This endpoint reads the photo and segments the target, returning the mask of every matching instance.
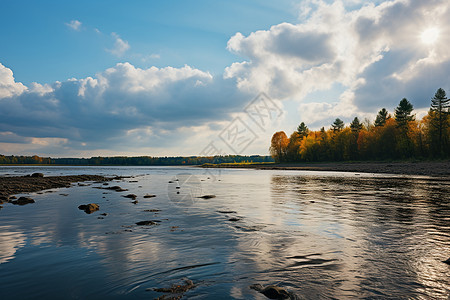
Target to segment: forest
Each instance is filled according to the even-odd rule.
[[[310,162],[333,161],[390,160],[415,159],[445,159],[450,157],[450,104],[444,89],[439,88],[431,100],[431,105],[427,114],[420,120],[416,120],[412,104],[405,98],[401,99],[392,116],[384,107],[379,111],[374,122],[366,119],[362,123],[356,116],[348,126],[339,118],[334,121],[329,129],[322,128],[318,131],[309,130],[305,123],[301,122],[297,129],[288,138],[284,131],[275,132],[271,140],[270,153],[276,162]]]
[[[256,155],[248,156],[236,155],[214,156],[166,157],[153,157],[149,156],[133,157],[120,156],[112,157],[71,158],[59,158],[41,157],[36,155],[32,156],[10,156],[0,155],[0,165],[20,164],[41,165],[111,165],[134,166],[152,166],[187,165],[201,165],[207,163],[217,164],[222,163],[250,163],[273,162],[272,156],[262,156]]]

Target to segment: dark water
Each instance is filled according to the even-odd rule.
[[[55,167],[51,168],[1,168],[0,173],[16,175],[38,171],[48,174],[77,174],[132,175],[136,177],[110,184],[127,188],[129,192],[117,192],[93,188],[102,187],[102,183],[55,190],[51,193],[31,194],[37,203],[19,207],[6,203],[0,211],[0,299],[154,299],[164,294],[146,289],[172,286],[188,278],[198,285],[184,294],[186,299],[267,299],[263,295],[249,288],[254,283],[277,284],[296,294],[301,299],[448,299],[450,291],[450,266],[442,262],[450,257],[450,185],[448,181],[419,177],[323,172],[232,170],[206,170],[190,168],[94,168]],[[98,203],[101,210],[89,215],[77,209],[79,204]],[[157,220],[161,222],[154,226],[135,226],[136,221]],[[139,202],[135,204],[121,195],[136,193]],[[208,200],[194,197],[213,193],[216,197]],[[143,199],[145,193],[156,194],[155,198]],[[145,211],[158,208],[159,212]],[[109,214],[101,219],[101,213]]]

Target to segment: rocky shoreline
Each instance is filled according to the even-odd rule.
[[[369,173],[378,173],[404,175],[418,175],[438,177],[450,177],[450,161],[422,161],[418,162],[365,162],[343,163],[296,163],[274,164],[216,164],[218,165],[208,164],[201,166],[207,168],[240,168],[251,169],[274,170],[295,170],[318,171],[333,171],[346,172]]]
[[[26,193],[37,192],[48,189],[57,188],[70,187],[72,183],[87,181],[109,181],[114,179],[98,175],[80,175],[58,176],[50,176],[46,177],[40,176],[24,176],[0,177],[0,199],[7,200],[9,196],[17,194]]]

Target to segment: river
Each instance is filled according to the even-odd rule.
[[[74,184],[70,187],[29,194],[37,203],[21,206],[4,204],[0,212],[0,299],[152,299],[164,295],[152,288],[169,287],[190,278],[196,286],[183,294],[186,299],[268,299],[248,286],[256,283],[278,285],[297,295],[301,299],[448,299],[450,292],[450,266],[442,262],[450,257],[450,182],[436,178],[379,174],[267,170],[207,169],[187,167],[1,167],[0,175],[19,175],[41,172],[47,176],[85,174],[132,176],[108,184],[119,186],[129,191],[120,192],[104,189],[103,183]],[[101,209],[91,214],[84,213],[77,206],[96,202]],[[150,226],[136,226],[136,222],[146,220],[160,221]],[[122,196],[136,193],[138,204]],[[204,195],[216,195],[209,199],[197,198]],[[155,194],[154,198],[142,198],[147,194]]]

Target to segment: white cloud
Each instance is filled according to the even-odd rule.
[[[119,35],[113,32],[111,35],[113,37],[114,41],[114,47],[110,49],[108,49],[106,50],[116,56],[121,57],[126,51],[130,49],[129,43],[126,41],[122,39],[121,39]]]
[[[19,95],[27,89],[23,84],[19,82],[15,82],[14,75],[13,77],[13,73],[11,70],[0,63],[0,99],[2,98],[11,97],[17,95]]]
[[[338,104],[330,104],[336,101],[313,104],[299,104],[302,112],[310,105],[315,107],[309,114],[312,122],[318,122],[321,108],[324,116],[330,115],[345,117],[348,113],[366,115],[384,106],[394,108],[403,97],[411,98],[418,109],[429,105],[429,99],[438,87],[448,88],[450,83],[450,53],[447,46],[450,42],[450,19],[446,17],[450,12],[450,4],[443,0],[424,1],[410,0],[378,1],[379,5],[357,1],[331,1],[311,0],[302,2],[300,15],[302,22],[298,24],[283,23],[273,26],[268,30],[257,31],[245,36],[240,33],[235,34],[229,41],[227,46],[229,50],[245,58],[244,62],[237,62],[226,68],[224,77],[237,79],[239,90],[252,92],[265,91],[274,98],[302,100],[306,95],[314,91],[328,89],[335,83],[348,88]],[[426,44],[421,41],[421,34],[429,28],[436,28],[440,33],[435,43]],[[349,101],[341,102],[349,95],[353,95]],[[336,109],[340,106],[346,109]]]
[[[81,30],[82,22],[81,22],[77,20],[72,20],[68,23],[66,23],[64,24],[73,30],[78,31],[80,31]]]
[[[234,82],[212,77],[210,73],[187,66],[176,68],[171,67],[161,68],[152,67],[147,69],[137,68],[129,63],[120,63],[92,77],[77,79],[73,78],[64,82],[56,82],[50,86],[33,83],[29,89],[22,85],[24,91],[0,98],[0,140],[0,152],[18,147],[4,143],[22,143],[22,152],[40,148],[45,153],[44,149],[53,153],[58,150],[64,152],[81,148],[85,151],[103,149],[134,148],[147,149],[153,147],[161,150],[165,147],[186,142],[189,134],[179,132],[179,128],[195,128],[209,122],[216,122],[227,118],[228,114],[240,108],[244,96],[236,91]],[[11,69],[5,68],[4,72],[9,74],[9,84],[15,86]],[[190,131],[191,137],[195,131]]]

